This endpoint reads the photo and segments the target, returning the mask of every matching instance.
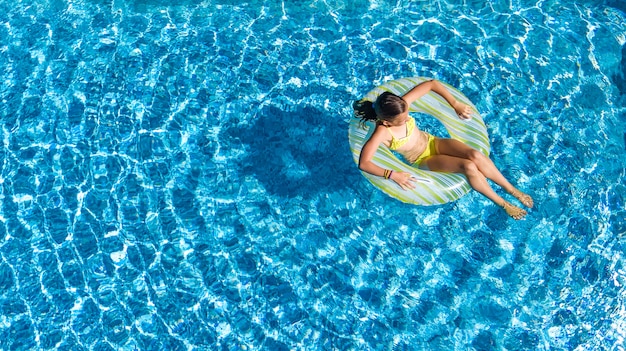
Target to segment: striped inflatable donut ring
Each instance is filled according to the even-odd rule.
[[[421,205],[437,205],[456,200],[468,193],[471,188],[464,176],[460,174],[436,172],[422,170],[403,161],[385,146],[381,144],[373,158],[373,162],[384,168],[412,173],[416,180],[414,189],[404,190],[394,181],[362,172],[367,179],[375,186],[387,194],[403,202]],[[438,94],[430,92],[416,101],[409,107],[409,111],[424,113],[434,117],[444,124],[451,138],[461,141],[488,156],[490,151],[489,139],[485,124],[475,107],[463,93],[446,83],[442,83],[456,99],[472,107],[475,112],[470,120],[461,120],[451,106]],[[354,161],[358,164],[361,150],[365,142],[369,139],[375,128],[375,122],[362,123],[358,118],[353,117],[350,122],[349,129],[349,142]],[[432,78],[414,77],[394,80],[388,82],[372,90],[365,96],[365,100],[374,101],[381,93],[388,91],[401,96],[417,85]]]

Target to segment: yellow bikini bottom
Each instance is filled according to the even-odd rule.
[[[435,138],[433,135],[426,133],[428,137],[428,141],[426,149],[421,153],[413,164],[418,166],[420,165],[422,161],[429,157],[437,154],[436,149],[435,142]]]

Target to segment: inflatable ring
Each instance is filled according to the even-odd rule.
[[[471,188],[462,174],[435,172],[422,170],[401,160],[389,149],[381,144],[373,158],[373,162],[384,168],[412,173],[416,180],[414,189],[404,190],[394,181],[362,172],[367,179],[375,186],[387,194],[403,202],[421,205],[436,205],[454,201],[468,193]],[[451,138],[461,141],[488,156],[490,149],[488,134],[483,120],[475,107],[463,93],[446,83],[442,83],[456,99],[472,107],[475,112],[470,120],[461,120],[451,106],[438,94],[430,92],[416,101],[409,107],[409,111],[429,114],[443,123]],[[375,122],[362,123],[359,118],[353,117],[350,122],[349,129],[349,142],[354,161],[358,164],[361,150],[364,144],[370,137],[374,130]],[[378,96],[385,91],[401,96],[417,85],[432,79],[421,77],[405,78],[390,81],[374,89],[367,94],[364,99],[370,101],[375,101]]]

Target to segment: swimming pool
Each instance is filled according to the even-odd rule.
[[[177,1],[51,1],[0,2],[0,112],[3,145],[0,179],[0,349],[9,350],[564,350],[623,350],[626,333],[624,237],[626,233],[625,185],[626,19],[623,5],[615,1],[463,1],[461,5],[437,0],[407,2],[319,0],[293,2]],[[369,184],[353,164],[346,139],[352,101],[386,80],[406,76],[432,76],[460,88],[477,106],[485,119],[492,144],[492,157],[505,175],[534,196],[536,206],[525,220],[516,222],[475,193],[441,207],[416,207],[392,200]],[[419,125],[440,135],[441,128],[426,119]]]

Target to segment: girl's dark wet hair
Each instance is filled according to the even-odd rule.
[[[353,107],[355,116],[361,119],[362,122],[384,120],[390,121],[391,120],[398,115],[405,112],[408,107],[406,102],[401,97],[390,92],[384,92],[373,102],[362,99],[353,103]]]

